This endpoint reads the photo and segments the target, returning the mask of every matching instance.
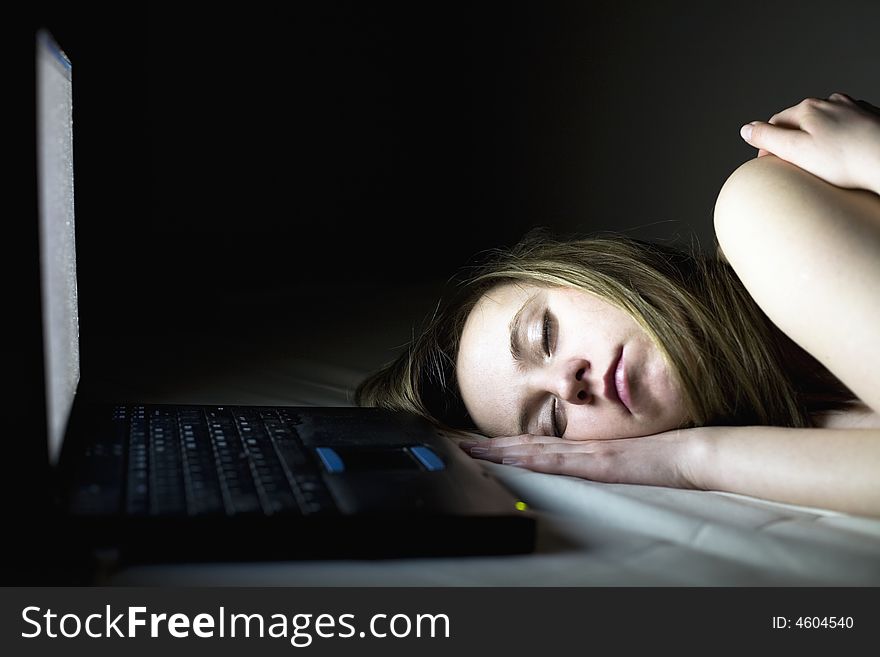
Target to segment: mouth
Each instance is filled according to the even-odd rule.
[[[620,404],[632,415],[631,399],[627,382],[623,356],[623,347],[613,360],[604,378],[605,388],[605,397]]]

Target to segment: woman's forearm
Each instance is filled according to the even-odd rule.
[[[738,493],[788,503],[832,509],[849,513],[880,517],[880,429],[834,429],[752,426],[748,427],[703,427],[693,457],[690,478],[698,488]]]

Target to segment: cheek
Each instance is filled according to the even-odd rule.
[[[510,393],[509,387],[482,372],[474,377],[461,377],[459,385],[464,403],[470,417],[481,432],[491,436],[500,435],[511,435],[512,428],[515,424],[515,402]],[[464,386],[460,385],[462,381],[466,382]]]
[[[660,381],[661,381],[660,390],[662,394],[662,401],[671,406],[678,407],[683,407],[683,389],[679,383],[673,369],[660,357],[661,364]]]
[[[661,388],[661,393],[658,397],[659,410],[659,416],[667,419],[666,424],[670,425],[666,430],[674,428],[683,422],[689,419],[689,415],[686,409],[684,392],[671,372],[666,372],[665,387]]]

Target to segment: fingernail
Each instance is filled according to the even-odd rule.
[[[478,445],[478,442],[474,441],[462,441],[458,443],[459,447],[465,450],[468,450]]]
[[[507,457],[502,459],[502,464],[506,465],[519,466],[523,465],[525,463],[521,460],[516,458]]]
[[[481,447],[472,447],[469,451],[471,455],[477,456],[486,455],[490,450],[486,447]]]
[[[753,129],[752,124],[747,124],[741,127],[740,133],[743,139],[750,142]]]

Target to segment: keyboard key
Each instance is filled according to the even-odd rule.
[[[122,442],[127,442],[127,476],[124,508],[130,514],[177,515],[275,513],[332,513],[336,508],[311,455],[300,443],[295,427],[300,421],[295,414],[283,409],[240,407],[135,406],[114,408],[113,417],[119,428],[120,443],[96,445],[92,455],[97,464],[101,459],[122,460]],[[97,488],[90,495],[97,498]],[[89,498],[86,490],[80,497]]]

